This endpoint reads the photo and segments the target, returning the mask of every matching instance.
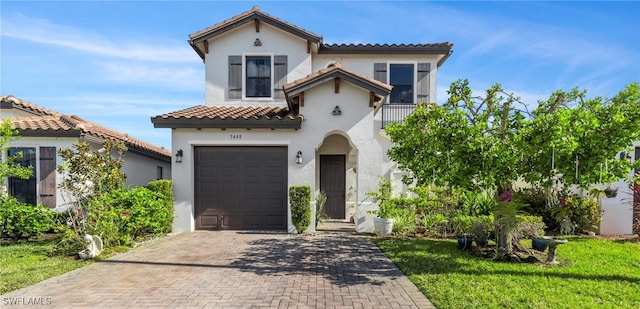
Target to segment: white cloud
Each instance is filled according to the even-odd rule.
[[[35,18],[20,14],[15,14],[8,16],[3,16],[2,23],[1,36],[45,44],[65,47],[84,52],[118,58],[163,62],[200,62],[198,56],[183,42],[169,42],[159,39],[160,43],[148,43],[138,42],[134,39],[107,38],[106,35],[65,25],[57,24],[45,19]]]

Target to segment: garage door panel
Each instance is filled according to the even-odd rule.
[[[195,203],[196,229],[286,229],[287,199],[287,147],[195,147]]]

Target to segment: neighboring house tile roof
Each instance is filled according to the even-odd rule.
[[[0,96],[0,109],[16,109],[20,110],[36,115],[56,116],[60,116],[61,114],[52,110],[45,108],[17,98],[12,95],[5,96]]]
[[[20,131],[20,135],[25,136],[83,137],[92,137],[94,141],[98,141],[102,139],[113,139],[122,141],[127,148],[136,152],[153,156],[165,160],[169,161],[172,155],[170,151],[119,132],[88,121],[74,115],[64,115],[23,100],[10,96],[0,96],[0,100],[3,109],[8,108],[28,109],[34,112],[34,116],[10,118],[14,128]]]
[[[200,105],[157,116],[150,118],[156,128],[262,128],[277,129],[281,128],[290,129],[299,129],[304,116],[292,112],[286,107],[244,106],[209,106]]]
[[[256,21],[266,23],[304,39],[313,43],[322,43],[322,36],[299,27],[260,11],[259,7],[254,6],[251,10],[247,11],[209,27],[189,35],[191,45],[203,60],[204,58],[204,51],[198,43],[214,37],[247,23]]]

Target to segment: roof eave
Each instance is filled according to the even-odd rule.
[[[437,68],[440,68],[443,63],[450,57],[453,52],[453,50],[449,50],[449,52],[439,60],[437,64]]]
[[[330,48],[323,45],[319,48],[318,53],[321,54],[431,54],[436,55],[441,54],[446,55],[450,53],[452,47],[383,47],[349,46],[334,46]]]
[[[339,78],[372,92],[381,96],[386,96],[392,91],[390,90],[370,82],[347,73],[341,70],[336,70],[326,74],[294,86],[288,89],[284,89],[287,96],[292,97],[316,86],[331,80],[335,78]]]
[[[195,44],[222,34],[257,19],[261,22],[266,23],[297,36],[314,43],[320,43],[323,37],[297,28],[284,22],[275,19],[260,12],[254,12],[254,13],[242,18],[225,25],[223,25],[218,28],[196,35],[198,33],[190,35],[190,41]]]
[[[251,119],[246,119],[242,118],[238,119],[204,118],[163,118],[152,118],[151,120],[155,128],[208,128],[231,129],[294,129],[296,130],[301,128],[302,118],[290,119],[273,119],[269,120]]]

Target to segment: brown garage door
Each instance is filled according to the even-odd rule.
[[[195,147],[195,211],[196,229],[286,229],[287,219],[287,147]]]

